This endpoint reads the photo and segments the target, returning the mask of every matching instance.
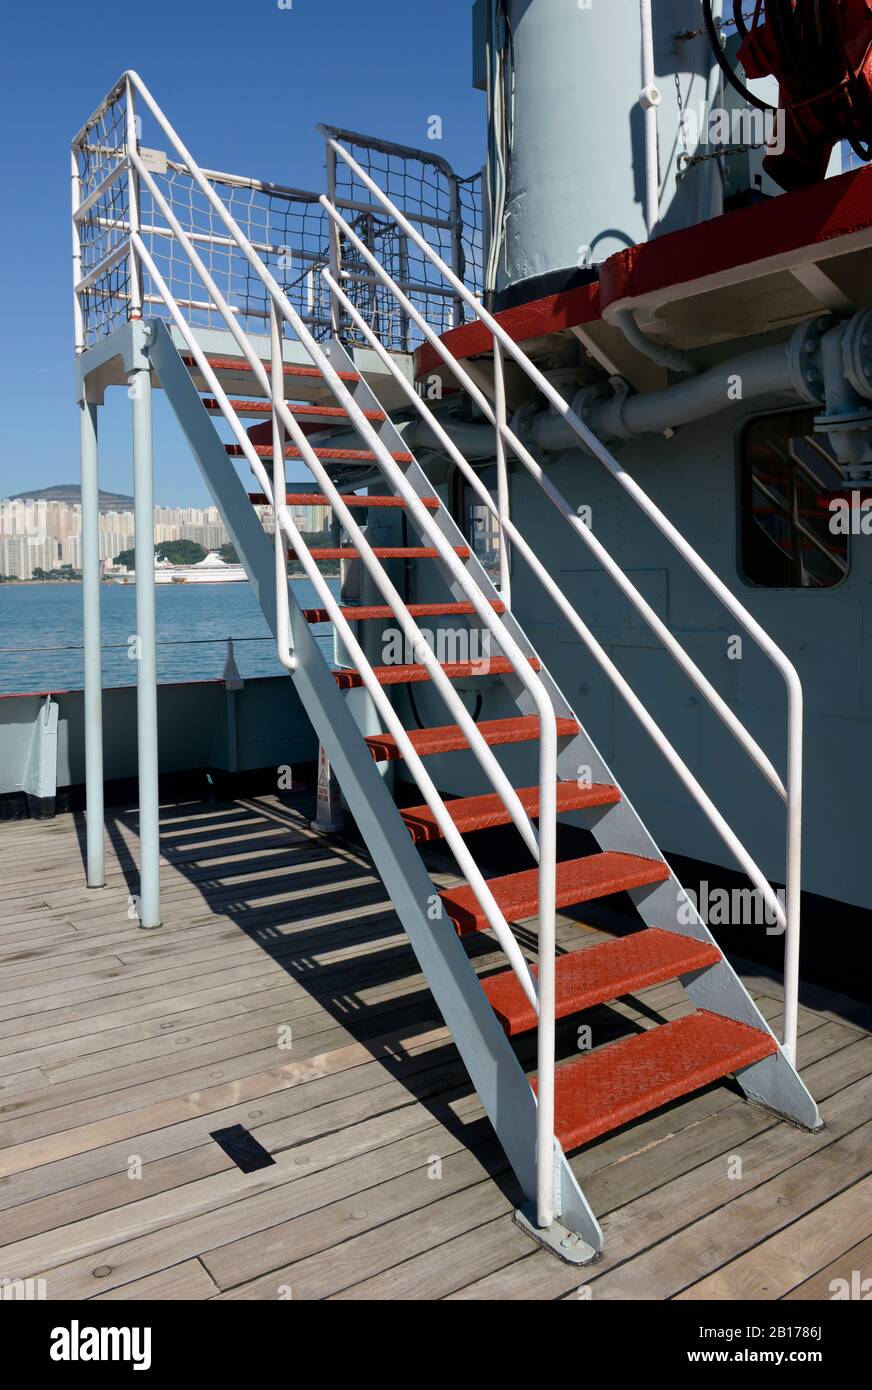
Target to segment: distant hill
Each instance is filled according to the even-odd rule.
[[[11,500],[31,499],[64,502],[72,506],[80,502],[80,483],[68,483],[35,490],[30,490],[14,495]],[[99,494],[99,508],[101,512],[116,511],[132,511],[134,504],[134,497],[102,491]]]

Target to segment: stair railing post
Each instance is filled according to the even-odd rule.
[[[128,259],[129,275],[128,300],[128,317],[132,320],[140,319],[142,314],[142,296],[141,267],[133,242],[133,236],[140,232],[140,188],[138,176],[130,158],[131,153],[138,153],[138,134],[134,92],[129,77],[125,82],[125,146],[129,165],[128,180],[128,219],[130,239]]]
[[[296,669],[297,661],[293,654],[288,591],[288,578],[285,546],[279,519],[279,509],[284,506],[287,492],[284,461],[285,433],[279,412],[284,400],[283,342],[281,325],[275,301],[271,296],[270,301],[272,428],[273,464],[272,468],[276,601],[277,615],[277,654],[282,665],[291,673]]]
[[[793,1066],[796,1061],[801,920],[802,790],[803,740],[803,700],[801,684],[798,675],[788,688],[789,712],[788,735],[788,770],[786,895],[785,906],[786,922],[784,956],[784,1006],[782,1039],[783,1051]]]
[[[537,1114],[537,1225],[544,1230],[551,1226],[555,1216],[554,1187],[555,1059],[556,929],[556,824],[557,802],[557,741],[555,721],[540,719],[539,804],[539,928],[538,951]]]
[[[160,869],[155,574],[152,430],[152,388],[150,367],[139,367],[129,377],[129,393],[132,404],[133,429],[136,619],[138,778],[140,857],[140,888],[139,921],[142,928],[150,929],[161,925],[160,898]],[[140,326],[135,330],[147,336],[151,330]]]
[[[511,610],[511,559],[505,525],[510,519],[510,503],[506,444],[504,432],[507,423],[506,410],[505,381],[503,352],[498,340],[494,336],[493,341],[494,382],[494,401],[497,425],[495,439],[500,552],[499,557],[500,592],[507,609]]]
[[[451,232],[451,263],[453,271],[459,279],[463,279],[464,257],[462,241],[462,219],[461,214],[458,177],[452,173],[449,182]],[[464,319],[462,298],[455,294],[452,300],[452,327],[460,327]]]
[[[329,268],[337,283],[341,282],[342,273],[341,262],[341,246],[339,229],[328,219]],[[337,159],[332,143],[328,138],[326,145],[327,175],[326,173],[327,193],[331,203],[335,203]],[[331,304],[330,308],[332,332],[334,337],[340,338],[341,310],[336,296],[331,293]]]

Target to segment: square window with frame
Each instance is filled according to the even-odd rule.
[[[811,588],[834,587],[847,576],[849,565],[849,536],[832,532],[829,504],[832,494],[842,490],[843,474],[827,435],[814,432],[814,409],[790,411],[756,418],[743,428],[740,444],[740,567],[743,578],[752,585],[779,588]]]

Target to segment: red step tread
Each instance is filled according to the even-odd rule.
[[[661,882],[670,875],[665,862],[619,852],[605,851],[557,864],[557,909],[579,904],[632,888]],[[535,915],[538,908],[538,869],[531,869],[488,880],[489,888],[508,921],[522,921]],[[460,935],[489,929],[487,919],[469,885],[459,885],[439,893],[446,914]]]
[[[471,603],[407,604],[408,613],[415,618],[446,616],[458,616],[473,615],[476,611]],[[353,606],[340,608],[342,615],[349,621],[377,620],[396,621],[393,611],[387,606]],[[304,620],[310,623],[326,623],[330,621],[329,615],[326,609],[317,608],[301,610]],[[496,613],[506,612],[505,604],[497,600],[491,600],[491,606]]]
[[[497,657],[482,662],[442,664],[442,670],[450,680],[494,675],[513,674],[514,668],[507,658]],[[400,664],[372,668],[380,685],[391,685],[417,683],[430,680],[430,675],[423,665],[416,663],[404,665]],[[358,671],[350,669],[333,671],[333,675],[340,689],[358,688],[363,685],[363,679]],[[539,670],[542,664],[536,659],[531,659],[530,663],[534,670]]]
[[[343,503],[350,508],[405,508],[406,504],[402,498],[391,495],[369,495],[352,494],[340,496]],[[286,496],[286,505],[332,505],[329,498],[322,494],[304,493],[299,494],[289,493]],[[437,497],[423,497],[419,499],[425,508],[435,511],[439,509],[441,503]],[[271,505],[270,501],[264,493],[249,493],[249,500],[256,505]]]
[[[403,559],[416,560],[441,558],[440,553],[435,547],[386,547],[374,546],[371,551],[377,559]],[[360,552],[357,548],[348,546],[322,547],[312,548],[309,553],[316,560],[353,559],[358,557]],[[454,553],[461,558],[469,559],[471,552],[468,546],[452,547]],[[296,552],[289,548],[287,554],[289,559],[296,558]]]
[[[206,361],[215,371],[252,373],[253,369],[246,360],[207,356]],[[282,365],[284,376],[324,380],[322,372],[317,367],[286,363]],[[343,371],[338,373],[339,378],[346,382],[359,382],[361,379],[359,373]],[[183,355],[182,360],[189,369],[198,370],[195,358]],[[271,369],[271,362],[261,359],[262,365],[268,373]]]
[[[313,450],[317,458],[367,462],[376,460],[377,456],[373,451],[354,449],[340,449],[333,447],[318,447]],[[259,457],[272,459],[273,454],[272,444],[256,444],[252,446]],[[403,451],[398,451],[390,454],[393,461],[401,463],[413,463],[413,454]],[[232,457],[244,457],[244,451],[240,444],[225,444],[226,451]],[[303,457],[300,449],[288,445],[284,450],[284,458],[289,459],[297,459]]]
[[[539,719],[535,716],[519,716],[510,718],[478,722],[478,729],[488,746],[499,746],[539,740]],[[467,749],[468,745],[466,736],[457,724],[407,731],[409,739],[419,756],[427,756]],[[400,760],[402,756],[392,735],[383,733],[369,736],[365,739],[375,762]],[[579,731],[579,724],[572,717],[562,717],[557,720],[558,738],[574,737]]]
[[[555,1132],[564,1150],[568,1152],[653,1110],[765,1058],[778,1050],[771,1034],[706,1011],[699,1011],[600,1049],[555,1068]]]
[[[286,405],[292,415],[303,417],[315,417],[333,419],[349,419],[349,414],[343,407],[295,403],[285,401]],[[267,416],[272,414],[272,403],[266,400],[231,400],[230,404],[238,414],[249,414]],[[362,412],[367,420],[381,422],[387,419],[385,412],[373,409]],[[202,403],[207,410],[214,413],[221,409],[217,400],[210,397],[204,397]]]
[[[462,798],[445,803],[449,814],[457,827],[464,833],[506,825],[512,820],[499,794],[488,794]],[[580,787],[575,781],[564,781],[557,784],[557,813],[617,803],[622,799],[620,793],[615,786],[600,784]],[[430,808],[425,804],[402,810],[401,815],[415,843],[440,840],[442,833]],[[528,814],[538,818],[539,808],[539,786],[518,790],[518,797]]]
[[[720,950],[710,943],[674,932],[651,928],[558,957],[556,964],[556,1017],[561,1018],[714,964],[723,959]],[[538,1019],[512,969],[491,976],[482,982],[484,991],[507,1034],[512,1037],[535,1028]]]

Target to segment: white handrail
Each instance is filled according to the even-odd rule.
[[[589,450],[604,466],[760,647],[781,674],[786,684],[788,701],[788,763],[786,784],[787,822],[786,909],[782,909],[768,883],[765,897],[785,931],[783,1051],[792,1063],[795,1059],[798,1006],[802,797],[802,688],[797,672],[780,648],[625,469],[516,343],[352,156],[335,140],[328,142],[443,276],[507,353],[512,357]],[[517,452],[512,432],[504,425],[499,431]],[[336,208],[327,210],[337,217]]]
[[[725,725],[742,745],[766,779],[783,800],[787,801],[787,789],[770,759],[651,606],[549,478],[535,458],[505,421],[499,418],[499,388],[495,382],[495,403],[494,407],[472,377],[464,370],[418,309],[402,292],[389,274],[336,210],[328,208],[329,213],[354,247],[377,271],[379,279],[394,295],[403,311],[409,315],[452,372],[465,387],[488,420],[498,428],[498,438],[507,441],[554,505],[560,511],[710,704]],[[495,364],[502,365],[502,352],[495,339]],[[497,516],[508,515],[505,505]],[[497,451],[499,473],[499,447]]]
[[[463,565],[342,382],[329,361],[216,194],[136,73],[125,74],[125,88],[129,101],[135,88],[188,167],[189,173],[224,222],[234,240],[269,291],[272,305],[287,319],[362,436],[370,441],[376,460],[405,501],[420,530],[426,534],[484,625],[494,636],[535,704],[540,726],[539,836],[517,795],[429,647],[291,412],[279,395],[206,268],[132,143],[128,143],[126,156],[130,178],[144,180],[272,404],[275,419],[288,433],[329,499],[336,514],[425,667],[539,863],[540,954],[538,988],[503,915],[372,670],[269,477],[138,231],[131,225],[129,256],[145,265],[172,318],[275,511],[277,536],[283,529],[294,544],[301,561],[354,660],[373,702],[398,744],[445,837],[539,1018],[540,1070],[538,1096],[537,1220],[545,1227],[553,1221],[554,932],[556,905],[556,711],[528,658]]]
[[[708,795],[600,644],[581,619],[563,592],[514,524],[507,517],[503,522],[507,535],[543,587],[613,683],[663,755],[760,892],[776,919],[784,925],[784,910],[759,866],[753,860]],[[479,477],[445,430],[378,341],[326,270],[324,276],[371,346],[379,352],[398,384],[421,415],[485,506],[499,523],[500,519],[498,508]],[[459,380],[471,393],[478,390],[460,363],[455,361],[453,367]],[[510,442],[515,439],[509,431]]]

